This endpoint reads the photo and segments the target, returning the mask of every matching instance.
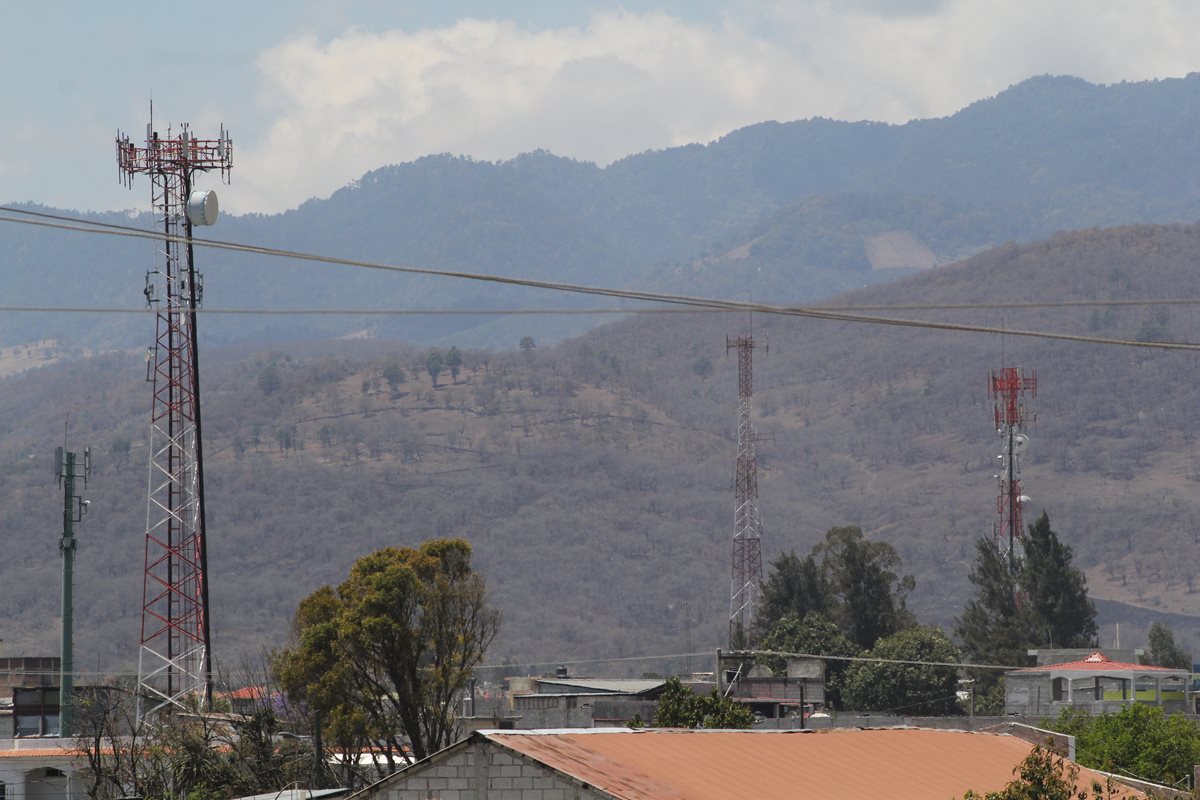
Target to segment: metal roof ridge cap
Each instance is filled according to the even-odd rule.
[[[621,726],[612,726],[608,727],[584,728],[551,728],[529,729],[478,729],[476,733],[491,739],[496,735],[540,736],[578,734],[625,733],[640,733],[638,732],[666,729],[632,729]]]

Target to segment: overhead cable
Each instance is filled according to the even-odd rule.
[[[1142,341],[957,323],[874,316],[801,306],[786,306],[606,287],[452,270],[396,265],[364,260],[327,256],[262,246],[195,238],[189,241],[195,246],[223,250],[398,273],[449,278],[596,296],[600,296],[692,307],[912,328],[1035,338],[1073,342],[1158,349],[1200,351],[1200,343],[1182,342]],[[0,211],[40,218],[32,219],[0,216],[0,221],[21,223],[50,228],[181,243],[189,242],[186,238],[110,223],[103,223],[0,205]]]

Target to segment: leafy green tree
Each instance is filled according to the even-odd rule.
[[[1093,716],[1071,709],[1064,709],[1058,720],[1051,725],[1053,729],[1076,737],[1076,760],[1086,766],[1111,772],[1131,775],[1155,782],[1174,785],[1191,776],[1194,766],[1200,763],[1200,725],[1180,714],[1166,715],[1162,708],[1134,703],[1118,712]]]
[[[934,715],[960,713],[957,698],[959,667],[947,665],[960,662],[958,650],[939,628],[919,626],[902,630],[882,639],[863,657],[883,659],[883,661],[857,661],[846,671],[843,690],[845,707],[865,711],[886,711]],[[936,662],[939,666],[932,663],[888,663],[899,662]]]
[[[324,587],[303,601],[297,613],[295,645],[276,659],[279,682],[288,694],[304,698],[313,711],[343,727],[341,735],[364,738],[394,769],[399,759],[421,759],[452,742],[456,732],[454,707],[498,629],[499,614],[486,603],[484,581],[470,566],[470,544],[457,538],[427,541],[418,548],[386,548],[359,559],[337,591]]]
[[[747,728],[753,724],[753,714],[746,706],[726,697],[722,697],[715,689],[708,695],[698,695],[682,684],[678,678],[670,677],[658,700],[654,721],[654,727],[670,727],[724,729]]]
[[[1097,800],[1114,799],[1123,796],[1110,777],[1103,784],[1093,781],[1090,790],[1079,787],[1079,766],[1067,760],[1062,753],[1049,748],[1036,747],[1016,769],[1017,777],[1001,791],[982,794],[971,791],[964,793],[964,800]]]
[[[839,657],[825,662],[825,686],[826,704],[835,709],[843,709],[842,692],[845,674],[851,663],[841,658],[857,656],[862,650],[843,635],[835,623],[818,612],[811,611],[802,618],[795,614],[788,614],[776,622],[762,639],[761,648],[769,651]],[[780,675],[787,666],[784,658],[767,658],[761,662]]]
[[[787,615],[793,615],[801,619],[811,612],[827,615],[830,610],[829,590],[820,566],[812,554],[802,559],[794,551],[780,554],[771,564],[771,570],[763,584],[762,595],[757,621],[761,629],[768,630]]]
[[[282,384],[281,377],[279,370],[275,365],[268,365],[260,371],[257,381],[258,388],[264,395],[272,395],[280,389]]]
[[[530,336],[523,336],[519,343],[519,348],[526,357],[527,359],[531,359],[536,345],[534,338]]]
[[[443,357],[438,350],[434,349],[427,354],[425,361],[425,366],[427,371],[431,378],[433,387],[437,389],[437,379],[444,367],[444,362]]]
[[[1151,624],[1149,632],[1149,653],[1143,657],[1143,662],[1151,665],[1179,669],[1192,669],[1192,655],[1179,648],[1175,641],[1174,634],[1168,626],[1155,621]]]
[[[445,365],[450,371],[453,383],[457,383],[457,379],[460,373],[463,362],[462,354],[457,347],[451,346],[447,352],[445,359]]]
[[[980,663],[1019,665],[1025,662],[1027,649],[1050,645],[1061,647],[1087,646],[1097,635],[1095,606],[1087,595],[1085,576],[1071,564],[1072,549],[1061,543],[1050,526],[1048,515],[1044,514],[1029,529],[1022,558],[1013,560],[1000,553],[990,539],[982,538],[976,543],[977,557],[969,578],[976,591],[956,622],[955,632],[969,661]],[[977,698],[985,701],[975,709],[986,714],[997,711],[994,701],[1002,702],[1002,694],[996,691],[1002,676],[996,670],[975,670],[970,673],[976,682]]]
[[[1017,602],[1018,588],[1018,572],[1008,558],[1000,552],[991,539],[981,538],[976,543],[977,558],[968,580],[975,586],[975,596],[968,602],[956,623],[955,632],[968,662],[1017,666],[1025,663],[1031,643],[1026,618]],[[996,670],[969,670],[967,674],[974,681],[975,712],[985,714],[1000,714],[1004,709],[1003,672]]]
[[[827,532],[825,540],[814,549],[813,554],[820,562],[825,583],[833,600],[833,616],[847,637],[864,649],[872,647],[878,639],[914,625],[915,619],[906,607],[906,595],[916,586],[913,577],[898,575],[901,559],[889,543],[868,541],[859,527],[834,527]]]
[[[400,384],[404,383],[407,379],[406,372],[397,361],[392,360],[385,365],[382,371],[382,375],[389,387],[392,393],[396,392]]]
[[[1024,661],[1029,644],[1025,620],[1017,601],[1019,572],[988,538],[980,538],[976,543],[976,562],[969,575],[969,580],[975,587],[975,595],[967,604],[957,623],[955,631],[962,643],[964,652],[971,661],[1018,665]]]
[[[1086,647],[1095,641],[1098,632],[1095,606],[1088,596],[1085,575],[1072,565],[1072,548],[1060,542],[1050,525],[1048,514],[1043,513],[1033,525],[1029,526],[1020,567],[1019,581],[1034,641],[1057,647]]]

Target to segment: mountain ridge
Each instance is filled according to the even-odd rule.
[[[894,125],[817,119],[747,126],[712,142],[632,155],[603,168],[537,151],[498,164],[442,155],[372,170],[324,200],[314,199],[282,214],[228,217],[215,232],[217,238],[368,260],[630,287],[695,288],[690,276],[677,285],[671,275],[718,249],[732,250],[772,227],[794,247],[749,260],[730,285],[741,294],[808,302],[855,286],[867,228],[891,218],[945,262],[1008,240],[1032,241],[1062,230],[1138,222],[1188,221],[1200,217],[1200,166],[1192,156],[1200,142],[1200,74],[1184,78],[1104,87],[1061,76],[1030,79],[946,117]],[[339,267],[271,261],[239,254],[202,252],[199,261],[210,307],[341,308],[470,308],[585,306],[591,301],[512,289],[480,289],[429,277],[378,276]],[[85,252],[78,235],[0,225],[0,259],[11,304],[134,306],[155,256],[150,243],[106,240]],[[213,342],[339,336],[363,330],[378,338],[510,347],[528,319],[349,317],[211,319],[204,329]],[[145,339],[130,318],[79,315],[50,324],[32,315],[8,315],[0,321],[0,346],[53,338],[130,348]],[[577,318],[531,328],[542,340],[577,334],[601,320]],[[824,198],[829,204],[819,224],[801,211]],[[96,219],[128,222],[127,214],[96,215]]]
[[[466,536],[505,620],[492,660],[532,661],[686,651],[688,642],[719,642],[726,627],[737,380],[735,360],[722,357],[726,336],[747,324],[742,315],[695,313],[640,317],[614,322],[553,347],[541,345],[526,353],[466,349],[463,375],[434,389],[423,367],[425,349],[382,342],[282,343],[273,348],[209,347],[204,360],[206,454],[215,631],[222,659],[246,657],[283,640],[297,600],[321,584],[341,581],[353,560],[373,548],[445,535]],[[770,338],[770,352],[756,362],[755,420],[776,438],[758,453],[765,561],[782,551],[806,552],[831,526],[851,524],[894,545],[918,583],[911,604],[923,621],[949,625],[969,593],[967,574],[979,535],[990,535],[995,505],[995,438],[985,376],[1007,363],[1038,371],[1037,422],[1023,470],[1028,521],[1045,509],[1099,598],[1180,618],[1200,616],[1194,548],[1200,541],[1200,424],[1191,412],[1200,402],[1193,353],[755,315],[754,334]],[[0,540],[8,553],[0,603],[11,611],[5,646],[30,652],[51,649],[57,563],[55,526],[62,507],[50,479],[49,459],[69,413],[71,443],[92,444],[98,468],[86,492],[93,502],[76,561],[80,663],[128,668],[139,605],[147,392],[139,356],[114,352],[0,379]],[[1200,225],[1164,225],[1070,232],[1030,245],[1007,244],[948,266],[839,296],[837,304],[1200,298]],[[1200,341],[1200,310],[1123,307],[928,311],[929,319],[1115,338]],[[1126,641],[1136,641],[1141,610],[1105,605],[1124,616]],[[1185,646],[1200,643],[1200,628],[1175,631]],[[383,376],[393,362],[407,373],[393,388]],[[1111,640],[1114,618],[1104,617],[1101,638]]]

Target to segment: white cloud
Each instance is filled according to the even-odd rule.
[[[375,167],[444,151],[498,160],[538,148],[602,163],[642,150],[710,140],[740,126],[767,119],[793,119],[812,116],[893,121],[943,115],[1036,73],[1069,73],[1102,82],[1182,75],[1196,66],[1187,33],[1200,24],[1200,4],[1160,0],[1131,4],[1082,0],[982,0],[837,3],[815,0],[759,4],[742,16],[727,15],[721,25],[694,23],[662,13],[598,12],[585,26],[536,30],[505,21],[463,20],[446,27],[378,33],[351,30],[329,41],[295,37],[263,53],[258,60],[260,103],[267,125],[238,149],[238,192],[231,192],[230,210],[274,211],[331,191]]]

